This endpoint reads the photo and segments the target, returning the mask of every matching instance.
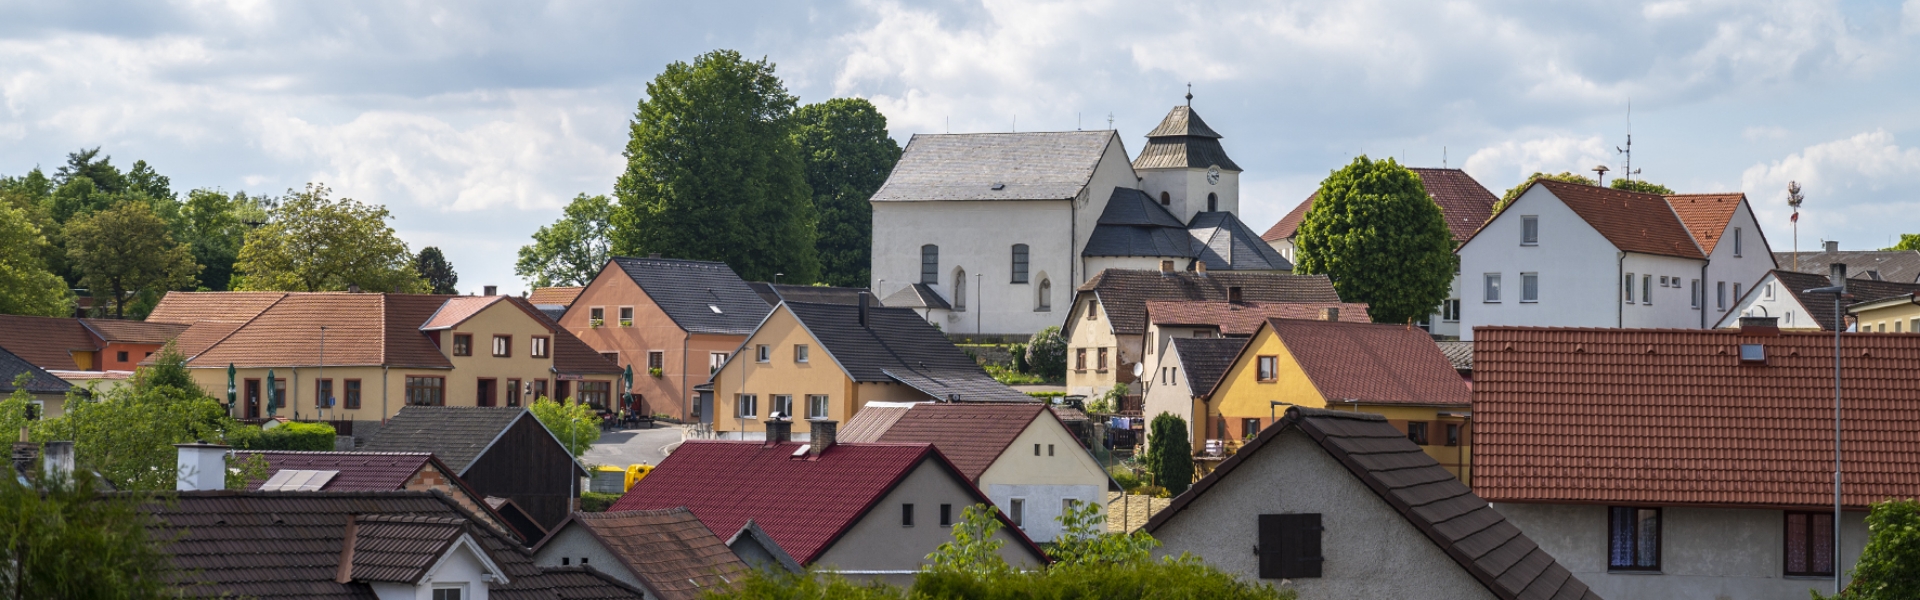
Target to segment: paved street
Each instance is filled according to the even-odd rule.
[[[682,441],[682,431],[679,426],[663,424],[653,429],[616,430],[604,433],[594,445],[582,458],[583,462],[593,465],[622,466],[638,463],[657,465],[666,457],[666,448]]]

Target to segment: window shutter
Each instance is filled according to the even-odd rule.
[[[1321,515],[1316,513],[1299,514],[1260,515],[1258,525],[1260,579],[1317,578],[1321,576],[1321,546],[1322,536]]]
[[[1285,577],[1283,568],[1282,549],[1286,544],[1282,541],[1283,519],[1286,515],[1258,515],[1258,546],[1259,578],[1264,579],[1279,579]]]

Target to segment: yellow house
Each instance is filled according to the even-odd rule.
[[[1210,448],[1251,439],[1292,406],[1381,414],[1451,473],[1465,481],[1471,481],[1471,389],[1427,333],[1404,325],[1291,319],[1267,319],[1233,360],[1208,395],[1196,400],[1195,413],[1205,413],[1206,419],[1193,421],[1195,439],[1205,439]],[[1203,449],[1203,464],[1214,461]]]
[[[813,420],[846,421],[869,402],[915,402],[936,400],[954,402],[1032,402],[1036,400],[997,382],[912,309],[869,306],[864,295],[858,305],[784,302],[774,308],[734,354],[717,370],[710,381],[715,399],[714,431],[751,439],[765,434],[762,420],[774,415]]]
[[[1889,333],[1920,333],[1920,293],[1909,293],[1855,304],[1848,307],[1848,312],[1854,316],[1857,331],[1862,332]]]
[[[189,325],[176,342],[194,379],[209,393],[224,398],[231,368],[236,418],[259,419],[269,416],[268,391],[282,400],[272,416],[340,421],[383,421],[407,405],[520,407],[539,397],[570,398],[604,407],[617,406],[620,369],[519,298],[503,296],[455,296],[381,293],[173,292],[164,297],[149,319]]]

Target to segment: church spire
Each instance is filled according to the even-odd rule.
[[[1191,108],[1191,103],[1193,96],[1191,92],[1191,84],[1190,81],[1187,85],[1187,92],[1185,96],[1186,104],[1189,109]]]

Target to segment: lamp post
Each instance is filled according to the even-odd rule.
[[[1842,393],[1841,346],[1842,334],[1846,327],[1843,303],[1852,296],[1847,293],[1846,264],[1837,262],[1830,265],[1831,286],[1806,290],[1810,294],[1821,293],[1834,294],[1834,436],[1833,507],[1832,534],[1834,569],[1834,595],[1839,595],[1843,587],[1842,578],[1845,572],[1841,552],[1842,480]]]

